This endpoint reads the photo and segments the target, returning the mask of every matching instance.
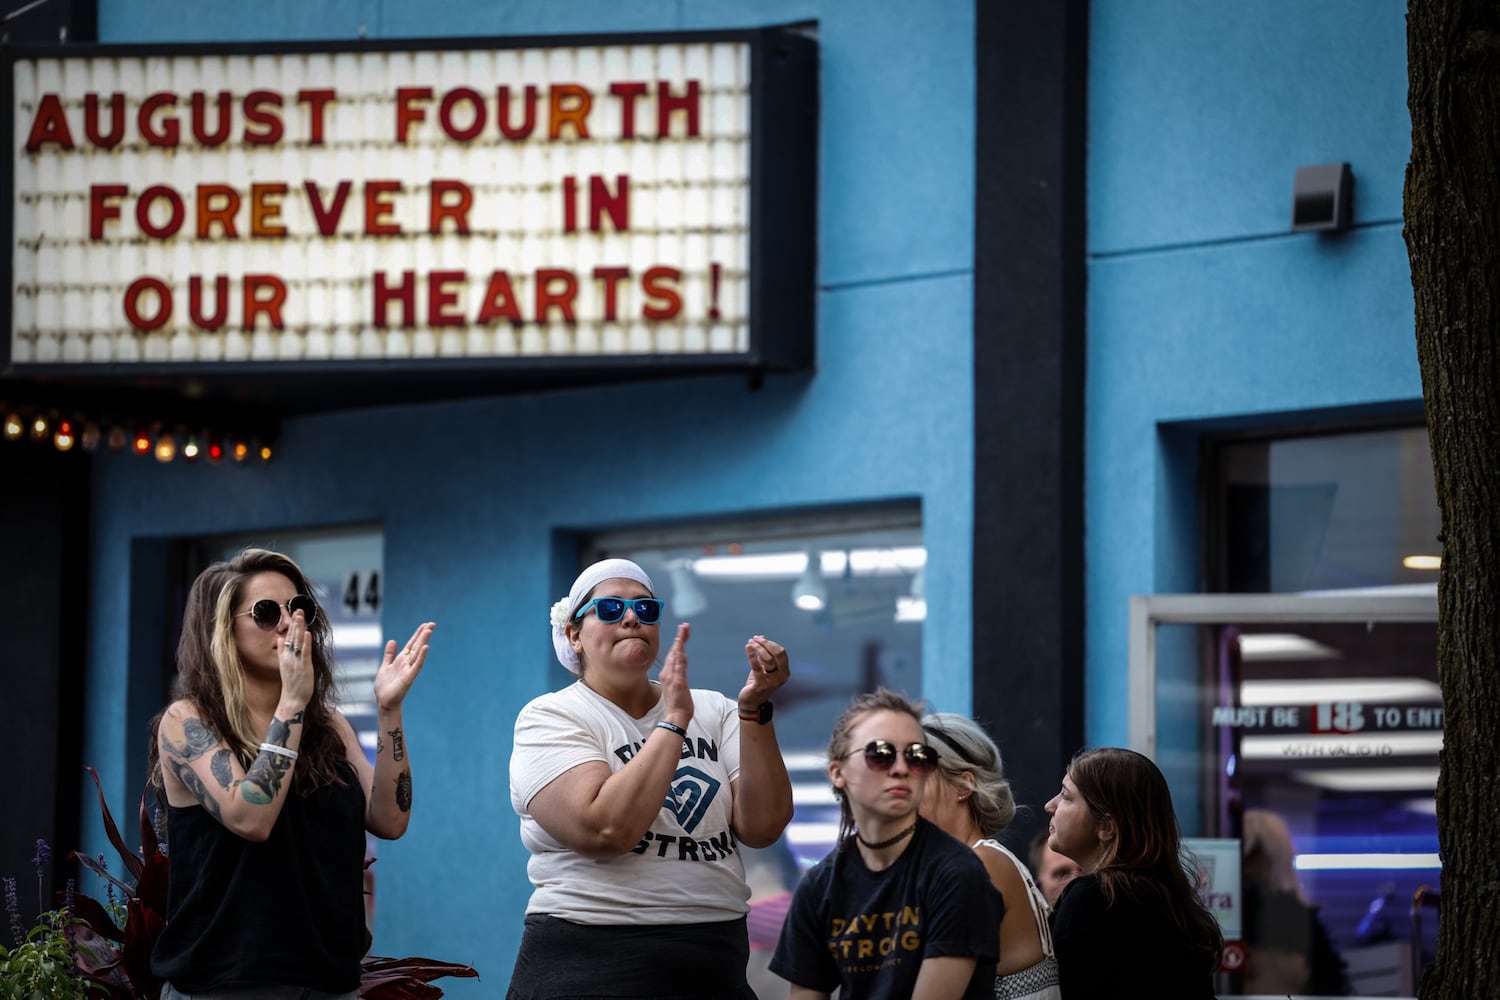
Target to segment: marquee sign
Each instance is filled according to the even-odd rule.
[[[250,51],[243,48],[28,50],[6,52],[10,116],[7,366],[12,373],[208,371],[292,360],[326,366],[608,366],[622,359],[662,366],[796,368],[811,364],[816,98],[811,42],[777,32],[482,44],[467,39],[440,47]]]

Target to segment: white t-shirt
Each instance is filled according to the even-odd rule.
[[[739,776],[739,723],[735,702],[714,691],[693,689],[694,713],[669,795],[645,836],[635,848],[615,858],[597,861],[572,852],[547,833],[528,811],[530,801],[542,788],[573,767],[598,760],[618,771],[647,739],[675,739],[669,731],[655,728],[665,713],[662,699],[640,720],[580,682],[532,700],[518,713],[510,771],[511,804],[520,817],[521,841],[531,853],[527,871],[534,888],[526,913],[543,913],[586,924],[643,925],[732,920],[747,913],[749,892],[737,841],[731,831],[732,784]]]

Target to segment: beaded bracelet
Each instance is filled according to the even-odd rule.
[[[299,757],[298,752],[289,748],[270,743],[262,743],[259,748],[263,751],[271,753],[288,758],[294,761]]]
[[[670,731],[685,739],[687,736],[687,730],[668,721],[663,720],[656,723],[655,727]]]

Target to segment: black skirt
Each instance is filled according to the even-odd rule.
[[[621,998],[651,998],[655,1000],[756,1000],[745,975],[749,949],[745,918],[713,923],[651,925],[583,925],[547,915],[528,915],[525,928],[506,1000],[617,1000]]]

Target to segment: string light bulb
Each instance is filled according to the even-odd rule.
[[[232,450],[232,455],[235,462],[240,463],[244,462],[249,453],[248,445],[242,440],[237,440],[233,443]]]
[[[224,456],[224,448],[219,439],[215,436],[209,436],[206,451],[207,457],[209,462],[216,465],[220,463]]]
[[[37,414],[32,420],[30,427],[32,439],[37,442],[42,442],[47,440],[49,436],[50,426],[49,422],[46,416],[42,414]]]
[[[74,446],[75,440],[73,424],[69,421],[63,419],[57,425],[53,438],[54,445],[59,452],[67,452]]]
[[[107,436],[107,446],[110,451],[119,452],[123,451],[129,442],[126,431],[123,426],[116,424],[111,426]]]
[[[163,431],[159,435],[155,444],[154,454],[157,461],[164,464],[169,463],[176,457],[177,448],[176,439],[170,431]]]
[[[272,450],[270,446],[262,444],[259,450],[259,456],[262,462],[270,462],[272,455]]]
[[[7,440],[18,440],[23,434],[25,430],[25,425],[19,413],[12,412],[7,415],[4,425],[4,435]]]
[[[201,453],[201,448],[198,437],[196,433],[188,433],[182,448],[182,455],[185,461],[194,463]]]
[[[136,454],[143,455],[150,453],[152,450],[152,441],[150,433],[146,428],[139,428],[135,433],[132,442],[132,449]]]
[[[85,452],[96,452],[101,440],[101,429],[96,421],[86,421],[79,439],[80,445]]]

